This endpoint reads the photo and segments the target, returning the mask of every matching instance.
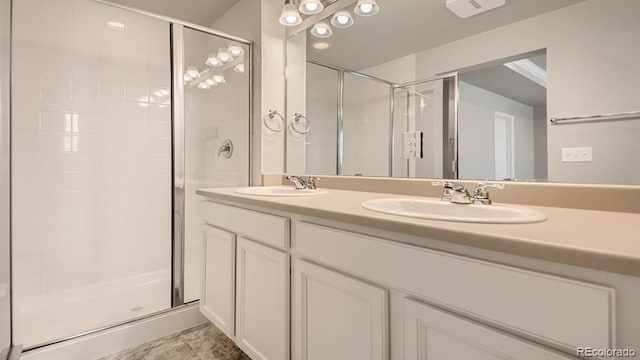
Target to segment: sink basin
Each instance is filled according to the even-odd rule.
[[[253,187],[247,187],[238,189],[234,192],[241,194],[249,195],[266,196],[287,197],[306,196],[310,196],[324,194],[328,193],[328,191],[323,189],[295,189],[294,187],[276,186],[255,186]]]
[[[528,208],[508,205],[456,204],[441,200],[402,198],[387,198],[366,201],[360,205],[366,209],[378,212],[408,217],[460,222],[514,224],[540,222],[546,220],[546,216],[541,212]]]

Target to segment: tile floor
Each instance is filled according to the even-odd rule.
[[[161,338],[121,352],[110,355],[99,360],[211,360],[252,360],[246,355],[239,348],[219,330],[211,324],[203,324],[166,337]]]

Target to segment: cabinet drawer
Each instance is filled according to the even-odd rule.
[[[203,201],[203,219],[205,223],[243,235],[253,240],[279,248],[284,249],[288,248],[288,219],[281,217],[212,202],[208,201]]]
[[[574,349],[578,347],[613,347],[614,312],[615,294],[613,289],[591,284],[463,257],[306,223],[295,223],[295,245],[297,253],[334,267],[398,289],[468,316],[481,319],[500,327],[508,328],[566,349]]]

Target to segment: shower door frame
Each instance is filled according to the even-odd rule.
[[[178,45],[184,49],[184,38],[177,39],[172,35],[168,40],[172,48],[171,61],[172,114],[171,118],[172,134],[172,212],[172,277],[171,294],[167,294],[171,299],[171,307],[160,311],[93,329],[69,336],[52,340],[22,349],[22,347],[11,340],[12,350],[9,354],[10,359],[24,351],[33,350],[75,339],[179,310],[199,301],[184,302],[184,270],[183,266],[184,246],[184,138],[180,138],[182,147],[176,151],[176,134],[183,134],[184,128],[184,98],[176,97],[184,94],[184,86],[182,76],[182,68],[176,67],[184,62],[182,57],[175,57],[174,47]],[[90,0],[104,5],[118,8],[165,21],[173,33],[173,28],[191,29],[248,46],[248,54],[246,58],[248,66],[248,150],[248,159],[247,180],[249,185],[253,185],[253,154],[254,80],[254,62],[253,58],[254,46],[253,41],[234,36],[202,26],[173,18],[144,11],[103,0]],[[9,100],[9,118],[0,115],[0,125],[10,130],[11,126],[11,109]],[[10,146],[10,133],[1,133],[0,146]],[[10,99],[13,79],[10,70],[9,75],[9,91],[3,91],[2,95]],[[12,269],[10,265],[10,301],[12,301],[13,281]],[[176,117],[176,102],[182,109],[181,117]],[[10,311],[12,334],[14,321],[12,305]],[[8,1],[9,5],[13,10],[13,0],[0,0],[4,3]],[[11,165],[9,159],[7,175],[11,177]],[[180,220],[176,221],[176,209],[180,210]],[[9,235],[9,249],[11,249],[13,239]],[[12,18],[12,11],[10,11],[11,20],[9,26],[13,29]],[[12,253],[10,252],[8,263],[12,263]],[[9,69],[11,65],[11,49],[9,55]],[[8,155],[10,160],[12,150],[9,148]],[[9,182],[8,190],[10,195],[11,183]],[[183,56],[183,51],[177,54]],[[176,199],[181,199],[180,205]]]

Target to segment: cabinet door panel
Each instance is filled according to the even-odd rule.
[[[200,297],[200,311],[222,331],[230,337],[234,337],[234,323],[235,283],[235,247],[236,243],[235,234],[205,225],[204,230],[201,292]]]
[[[403,303],[404,329],[404,360],[446,360],[450,359],[463,360],[506,360],[510,359],[529,360],[560,360],[577,359],[547,349],[493,329],[478,324],[470,320],[464,319],[406,298]]]
[[[289,287],[290,271],[288,254],[259,244],[239,236],[238,242],[237,267],[237,340],[242,348],[255,360],[289,360]]]
[[[294,268],[294,326],[294,360],[321,360],[325,359],[346,360],[388,360],[388,295],[387,291],[349,277],[303,261],[296,261]]]

